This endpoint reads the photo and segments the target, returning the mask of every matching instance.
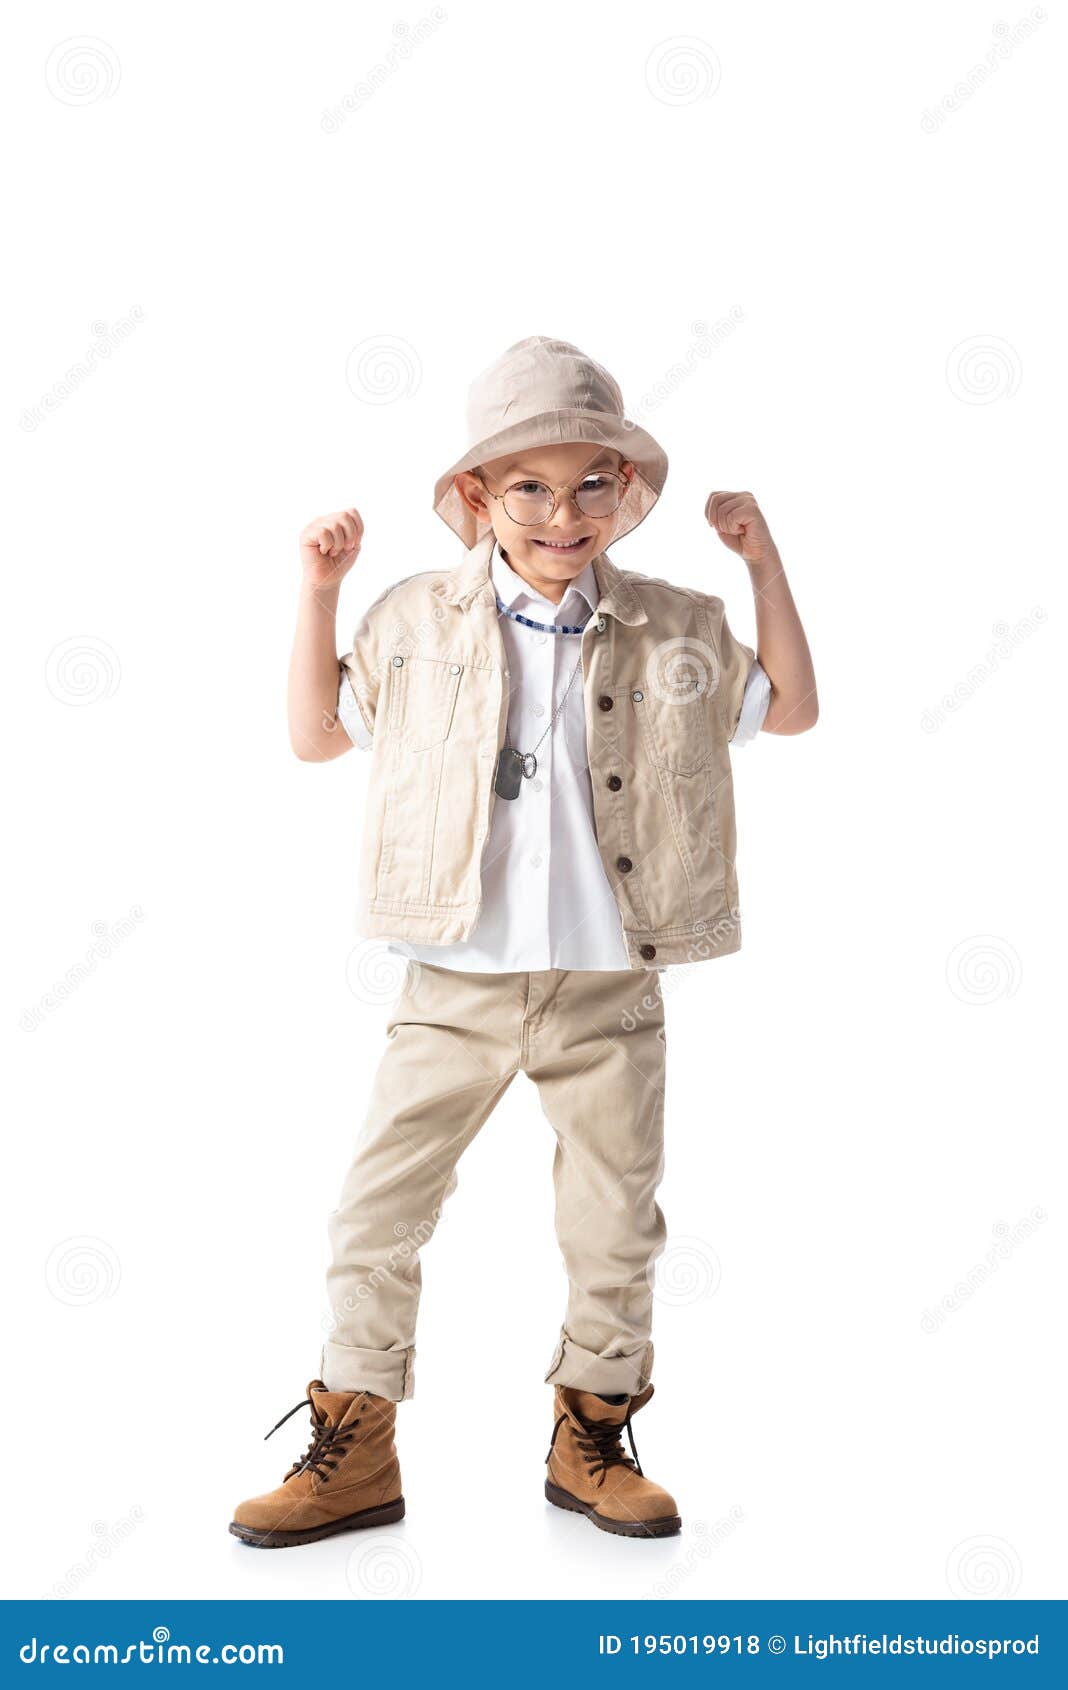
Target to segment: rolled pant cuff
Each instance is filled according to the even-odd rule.
[[[603,1356],[582,1347],[565,1334],[561,1337],[545,1380],[553,1384],[603,1395],[637,1395],[650,1382],[653,1360],[653,1345],[648,1343],[630,1355]]]
[[[411,1398],[414,1391],[414,1347],[405,1350],[381,1351],[347,1346],[328,1340],[323,1346],[321,1358],[321,1377],[328,1390],[347,1392],[365,1391],[396,1402]]]

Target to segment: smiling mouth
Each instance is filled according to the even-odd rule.
[[[589,542],[594,536],[585,536],[578,539],[566,541],[552,541],[536,539],[531,542],[546,550],[556,553],[565,554],[575,552]]]

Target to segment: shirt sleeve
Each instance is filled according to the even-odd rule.
[[[758,661],[754,660],[749,670],[737,725],[730,742],[734,746],[744,745],[754,738],[761,730],[770,703],[771,691],[770,679]]]
[[[365,612],[354,633],[351,650],[339,659],[338,718],[355,745],[366,749],[373,740],[375,716],[381,685],[381,670],[378,652],[379,618],[376,613],[391,589],[387,589]]]
[[[732,741],[738,727],[748,680],[755,658],[755,651],[735,637],[726,618],[723,600],[709,595],[703,602],[708,638],[719,669],[716,695],[726,738]]]
[[[362,749],[370,748],[373,741],[373,730],[369,728],[360,709],[347,672],[343,666],[340,671],[337,716],[348,736],[354,745]]]

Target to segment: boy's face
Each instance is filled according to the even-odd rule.
[[[613,504],[618,495],[613,473],[629,483],[635,468],[616,451],[581,442],[542,447],[483,463],[480,474],[464,473],[456,477],[456,487],[480,522],[490,524],[511,567],[534,584],[557,601],[567,584],[612,541],[618,514]],[[546,487],[556,494],[556,507],[548,517],[540,516]],[[580,509],[573,496],[580,492],[586,510]]]

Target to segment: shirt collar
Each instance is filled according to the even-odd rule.
[[[575,593],[584,599],[590,611],[595,610],[599,597],[599,589],[592,562],[588,562],[580,573],[569,585],[559,604],[555,604],[539,593],[512,569],[501,553],[499,545],[495,543],[491,559],[490,572],[494,588],[504,604],[513,609],[524,596],[535,605],[549,607],[553,617],[541,619],[565,622],[575,617],[575,611],[565,613],[569,595]]]

